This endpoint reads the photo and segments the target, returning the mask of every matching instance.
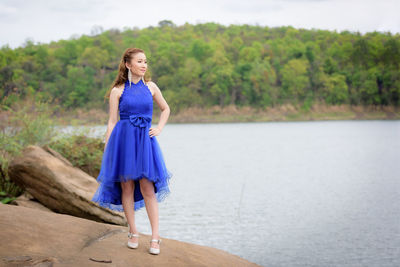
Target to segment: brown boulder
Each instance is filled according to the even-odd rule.
[[[97,180],[78,168],[73,167],[70,163],[55,151],[49,152],[38,146],[31,145],[25,148],[21,155],[15,158],[10,162],[8,170],[9,176],[13,181],[25,189],[36,199],[42,204],[53,211],[60,213],[68,214],[87,219],[121,225],[127,225],[126,219],[124,213],[110,210],[99,206],[98,204],[90,201],[98,186]]]

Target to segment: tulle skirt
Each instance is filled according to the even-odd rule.
[[[137,127],[133,125],[127,120],[119,120],[114,127],[108,141],[107,145],[103,154],[100,173],[96,179],[99,185],[91,201],[97,202],[100,206],[108,208],[112,210],[123,211],[121,182],[125,182],[129,180],[133,180],[135,185],[134,192],[134,211],[138,210],[145,206],[144,199],[140,189],[139,180],[144,178],[153,182],[156,198],[158,202],[163,201],[170,193],[169,185],[172,174],[166,167],[163,155],[158,142],[155,136],[149,137],[149,127]]]

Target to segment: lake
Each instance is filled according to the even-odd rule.
[[[160,215],[160,236],[221,249],[264,266],[400,266],[400,121],[312,121],[308,122],[277,122],[190,124],[168,124],[157,138],[164,155],[167,167],[173,174],[170,187],[171,193],[164,202],[159,203]],[[136,222],[139,233],[152,234],[145,208],[136,212]],[[105,126],[95,127],[98,136],[102,136],[106,130]]]

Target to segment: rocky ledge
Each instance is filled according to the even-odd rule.
[[[126,246],[128,227],[98,222],[65,214],[61,214],[22,206],[0,204],[0,222],[2,230],[0,232],[0,248],[1,266],[122,266],[227,266],[259,266],[240,257],[231,254],[222,250],[161,237],[163,241],[160,245],[161,251],[159,255],[153,255],[148,252],[151,236],[140,233],[139,248],[131,249]]]

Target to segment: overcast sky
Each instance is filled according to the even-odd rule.
[[[216,22],[224,25],[235,24],[247,24],[273,27],[290,25],[296,28],[336,30],[339,32],[344,30],[364,32],[378,31],[400,33],[400,0],[202,0],[198,1],[188,0],[145,0],[139,1],[131,0],[9,0],[0,0],[0,46],[7,44],[13,48],[20,46],[29,38],[35,42],[46,43],[54,40],[67,39],[74,35],[90,34],[94,26],[101,26],[105,30],[112,28],[137,27],[157,26],[160,20],[172,20],[176,25],[181,25],[187,22],[192,24],[208,22]]]

